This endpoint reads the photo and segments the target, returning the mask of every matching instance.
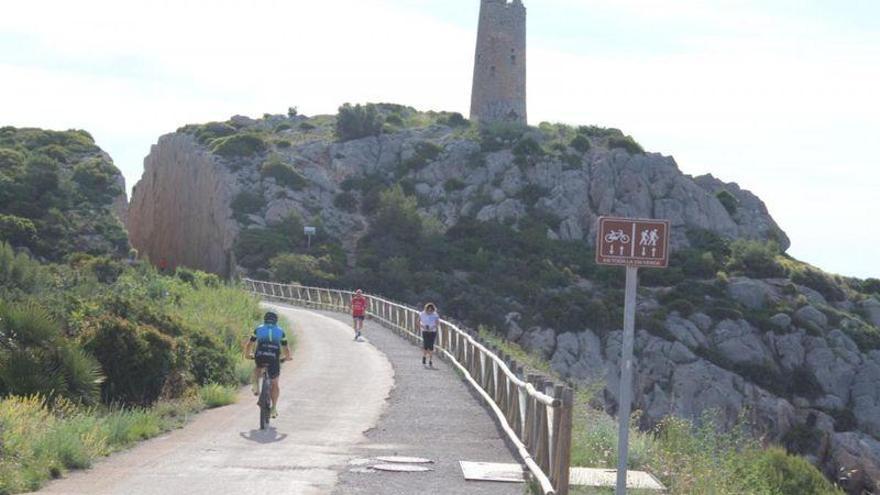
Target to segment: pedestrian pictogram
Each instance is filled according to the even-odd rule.
[[[668,250],[669,222],[665,220],[651,220],[602,217],[599,220],[599,227],[596,256],[597,263],[607,265],[623,265],[647,267],[668,267],[669,254]]]

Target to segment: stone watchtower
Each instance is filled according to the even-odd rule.
[[[507,121],[527,124],[526,87],[526,9],[521,0],[481,0],[479,23],[472,92],[471,119],[484,122],[497,121]]]

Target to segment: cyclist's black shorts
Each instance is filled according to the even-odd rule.
[[[423,331],[422,334],[423,344],[423,348],[426,350],[433,351],[437,334],[436,330],[432,332],[430,331]]]
[[[277,379],[280,375],[280,356],[258,355],[255,358],[256,366],[259,368],[267,368],[270,379]]]

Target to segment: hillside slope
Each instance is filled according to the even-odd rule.
[[[57,261],[74,252],[84,252],[95,255],[127,256],[129,249],[128,239],[122,225],[127,213],[124,179],[108,155],[95,145],[93,138],[85,131],[74,130],[62,132],[27,128],[2,127],[0,131],[0,240],[7,241],[16,248],[25,248],[42,260]]]
[[[285,281],[364,288],[415,304],[435,300],[446,315],[490,328],[548,358],[556,371],[578,382],[605,382],[604,408],[615,412],[622,273],[593,264],[596,217],[604,214],[671,219],[674,254],[670,270],[643,272],[638,322],[636,400],[645,428],[672,414],[694,419],[713,408],[727,427],[745,414],[756,432],[810,458],[835,480],[843,471],[854,494],[880,480],[880,300],[880,282],[835,277],[785,256],[789,241],[757,196],[710,176],[691,177],[680,172],[672,158],[644,152],[632,138],[614,129],[543,124],[536,128],[496,125],[479,129],[456,114],[417,111],[388,104],[362,107],[344,106],[338,116],[265,115],[262,119],[235,117],[227,122],[188,126],[158,140],[133,195],[129,225],[133,244],[154,261],[161,259],[227,275],[240,272]],[[301,229],[304,223],[319,227],[309,250]]]

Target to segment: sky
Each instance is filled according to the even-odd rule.
[[[880,1],[865,0],[524,0],[528,13],[528,91],[530,124],[546,121],[616,127],[633,136],[648,150],[673,156],[683,172],[693,175],[710,174],[758,194],[793,242],[789,254],[832,272],[861,277],[880,277],[880,154],[872,148],[880,135]],[[293,105],[306,115],[334,113],[343,102],[395,102],[420,108],[468,113],[479,1],[465,0],[30,0],[4,3],[0,24],[0,125],[87,129],[113,158],[131,187],[142,175],[143,160],[158,137],[189,123],[284,112]]]

